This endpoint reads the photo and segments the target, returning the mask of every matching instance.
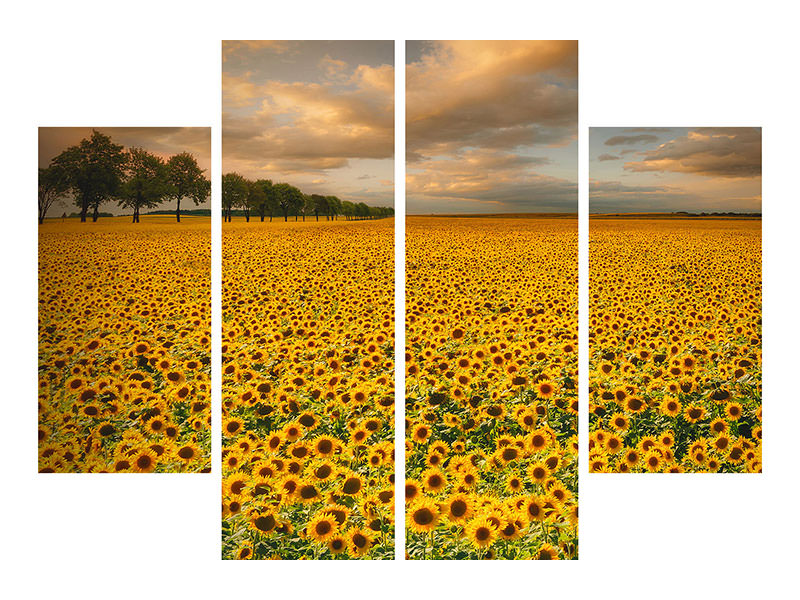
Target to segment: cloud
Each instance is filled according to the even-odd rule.
[[[602,161],[620,160],[619,156],[612,155],[610,154],[604,153],[600,155],[599,155],[597,159],[599,161],[604,162]]]
[[[699,197],[679,187],[667,185],[627,185],[617,181],[613,181],[590,179],[590,212],[594,213],[615,212],[670,212],[676,210],[693,210]]]
[[[538,211],[561,212],[573,212],[577,205],[577,185],[573,182],[558,178],[535,173],[528,167],[545,164],[549,159],[487,150],[470,150],[452,158],[439,158],[423,163],[421,167],[409,167],[406,178],[409,212],[431,212],[433,206],[442,207],[445,211],[458,212],[471,203],[480,203],[488,212],[528,212],[533,205]]]
[[[287,52],[291,46],[291,42],[287,41],[265,40],[225,40],[222,44],[222,59],[224,64],[232,55],[247,54],[255,51],[268,50],[274,53],[279,54]]]
[[[629,132],[669,132],[673,130],[671,128],[663,127],[636,127],[632,128],[627,128],[622,131]]]
[[[561,42],[455,41],[430,43],[419,61],[407,65],[406,108],[407,144],[412,156],[454,152],[461,147],[489,147],[507,150],[526,145],[565,145],[575,139],[577,127],[577,43],[570,41]]]
[[[734,178],[755,178],[761,176],[761,128],[695,128],[685,135],[661,144],[658,148],[640,153],[641,160],[624,163],[624,169],[633,172],[670,172],[687,173],[711,177]]]
[[[449,212],[485,210],[492,212],[538,210],[574,210],[577,200],[574,183],[535,172],[541,167],[553,164],[552,149],[567,146],[577,138],[577,41],[451,41],[425,43],[418,59],[406,66],[406,136],[408,172],[406,185],[410,212]]]
[[[654,142],[658,141],[658,137],[651,134],[639,134],[641,135],[627,136],[614,136],[604,141],[605,145],[611,146]]]
[[[393,66],[350,65],[326,55],[319,63],[319,82],[291,82],[271,80],[256,84],[250,72],[239,75],[223,74],[223,144],[224,170],[232,170],[234,164],[246,175],[261,172],[294,173],[309,171],[324,171],[346,167],[351,159],[368,158],[375,159],[392,158],[394,149]]]

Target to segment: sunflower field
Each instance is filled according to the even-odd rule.
[[[394,559],[394,265],[393,220],[386,220],[251,223],[236,220],[223,226],[222,469],[222,557],[228,559]]]
[[[577,381],[578,285],[577,219],[573,218],[471,218],[407,217],[406,328],[406,556],[411,559],[575,559],[578,555]]]
[[[131,224],[128,217],[104,218],[95,223],[80,223],[75,219],[49,220],[39,227],[38,467],[40,472],[201,472],[210,470],[210,218],[188,217],[179,225],[170,217],[143,217],[141,223]]]
[[[761,388],[761,219],[617,219],[592,217],[590,229],[590,472],[761,472],[762,431]]]

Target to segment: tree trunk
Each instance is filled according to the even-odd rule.
[[[285,209],[284,212],[284,219],[286,223],[288,220],[288,209]]]
[[[181,221],[180,214],[180,198],[178,198],[177,201],[177,205],[176,214],[177,222],[179,222]]]
[[[249,211],[250,210],[245,210],[245,218],[247,223],[249,223],[250,218]]]
[[[98,220],[99,216],[99,204],[96,204],[93,209],[92,222],[96,222]]]

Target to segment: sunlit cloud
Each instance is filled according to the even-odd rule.
[[[624,168],[631,171],[667,171],[699,174],[713,177],[746,178],[760,177],[761,173],[761,133],[759,128],[697,128],[684,135],[662,144],[656,149],[643,152],[641,160],[625,163]]]
[[[625,135],[615,136],[610,138],[605,141],[605,145],[611,146],[637,144],[647,142],[655,142],[659,140],[658,136],[647,134],[641,134],[632,136]]]
[[[448,212],[490,212],[575,211],[577,199],[575,174],[563,175],[575,161],[571,147],[577,138],[577,43],[572,41],[442,41],[408,43],[413,55],[406,68],[407,85],[406,94],[407,198],[409,213]]]

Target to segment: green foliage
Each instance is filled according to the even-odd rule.
[[[104,202],[116,198],[120,191],[124,178],[127,157],[121,145],[114,144],[109,137],[94,130],[90,139],[84,139],[77,145],[68,148],[52,160],[53,166],[62,170],[66,186],[75,195],[75,204],[81,208],[81,220],[85,221],[88,209],[93,208],[96,214],[100,205]]]
[[[133,210],[135,223],[139,221],[139,213],[141,208],[153,208],[159,205],[171,193],[172,188],[168,180],[168,171],[166,163],[160,158],[140,148],[132,148],[127,152],[126,178],[119,191],[119,205]]]

